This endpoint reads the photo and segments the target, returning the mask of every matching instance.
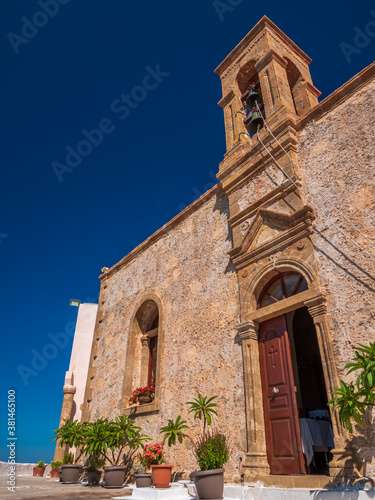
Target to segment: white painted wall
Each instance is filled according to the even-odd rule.
[[[83,403],[89,364],[91,348],[95,325],[98,305],[90,303],[82,303],[79,307],[75,332],[73,343],[69,369],[66,373],[65,382],[64,386],[71,385],[77,388],[74,397],[74,401],[75,405],[72,416],[72,420],[81,420],[81,404]]]

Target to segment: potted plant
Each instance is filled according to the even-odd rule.
[[[55,434],[52,440],[58,440],[62,448],[65,444],[70,447],[75,447],[78,451],[83,447],[85,435],[85,423],[81,423],[77,421],[64,420],[64,425],[59,428],[54,430]],[[63,484],[68,484],[77,483],[80,474],[83,467],[77,463],[82,454],[82,450],[81,449],[75,459],[74,463],[64,463],[61,466],[61,480]],[[69,454],[72,459],[74,454]]]
[[[165,453],[163,450],[163,442],[157,443],[145,445],[143,450],[144,452],[144,457],[143,461],[147,468],[151,467],[152,473],[152,483],[155,488],[169,488],[170,484],[171,476],[173,465],[167,464],[164,463],[165,459]]]
[[[167,426],[161,428],[161,432],[164,433],[164,444],[168,439],[168,446],[176,445],[176,439],[181,444],[184,438],[189,438],[193,445],[196,458],[202,471],[193,472],[190,476],[194,481],[199,499],[218,499],[223,497],[224,482],[223,475],[224,472],[223,465],[227,462],[229,453],[225,436],[217,430],[211,433],[206,431],[207,426],[212,425],[212,416],[218,414],[214,408],[218,406],[214,401],[217,397],[216,395],[210,398],[199,395],[197,399],[196,397],[193,401],[186,403],[190,406],[189,413],[194,413],[194,419],[203,420],[203,429],[200,438],[195,440],[185,433],[185,429],[189,429],[185,421],[181,420],[181,416],[177,417],[176,421],[169,420]]]
[[[194,481],[199,499],[222,499],[224,487],[224,471],[223,466],[228,460],[229,456],[229,452],[225,435],[216,430],[211,432],[206,431],[207,425],[212,425],[212,415],[218,415],[214,408],[218,405],[212,401],[218,397],[214,396],[210,398],[204,397],[198,394],[198,398],[194,398],[193,401],[187,403],[190,407],[189,413],[194,413],[194,419],[203,420],[203,429],[201,437],[194,443],[194,452],[199,466],[201,470],[193,472],[190,476]]]
[[[59,469],[63,463],[63,461],[61,460],[53,460],[55,461],[51,461],[50,466],[51,464],[51,470],[50,477],[53,478],[59,478]]]
[[[33,476],[36,477],[43,477],[45,469],[47,465],[43,459],[41,462],[40,460],[34,468],[33,466]]]
[[[155,391],[155,380],[153,377],[151,380],[151,384],[150,386],[140,387],[137,388],[133,391],[131,396],[129,400],[130,405],[133,405],[138,403],[141,404],[151,403],[154,397]]]
[[[133,421],[128,416],[124,415],[112,421],[105,419],[99,419],[94,423],[86,423],[85,438],[85,451],[91,454],[96,453],[102,455],[105,460],[111,465],[104,468],[104,480],[106,488],[119,488],[123,487],[124,482],[131,477],[131,470],[134,460],[135,454],[139,448],[148,437],[141,434],[141,429],[135,425]]]
[[[65,452],[67,453],[64,453],[63,461],[62,465],[73,464],[74,460],[74,454],[70,452]]]
[[[135,480],[136,486],[138,488],[146,488],[151,486],[152,484],[152,474],[146,472],[146,466],[142,463],[135,463],[132,468],[132,472]]]
[[[87,463],[87,477],[89,486],[98,486],[99,484],[102,472],[102,471],[99,469],[105,465],[105,461],[100,454],[94,453],[88,456]]]
[[[213,499],[215,500],[223,498],[224,482],[224,472],[223,465],[228,461],[229,455],[229,451],[225,435],[217,430],[207,432],[196,442],[194,451],[199,466],[201,470],[193,472],[190,476],[194,481],[199,499]]]

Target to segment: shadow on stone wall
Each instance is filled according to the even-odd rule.
[[[223,192],[218,194],[217,195],[215,204],[213,208],[214,211],[219,210],[220,214],[226,216],[227,221],[228,221],[230,217],[229,200],[227,194]],[[235,268],[231,260],[228,255],[228,262],[227,266],[225,270],[225,274],[230,273],[235,273]],[[227,235],[226,241],[229,241],[231,244],[231,248],[233,248],[233,237],[232,230],[230,226],[229,222],[227,222],[228,234]]]
[[[319,231],[315,227],[315,233],[330,246],[337,252],[354,268],[362,273],[364,278],[368,278],[375,283],[375,277],[368,272],[355,262],[343,251],[336,246],[329,240]],[[345,267],[334,259],[329,255],[320,247],[315,243],[314,246],[315,251],[323,255],[331,262],[342,270],[347,274],[353,278],[369,291],[375,292],[375,288],[370,286],[357,275],[351,270],[347,267]]]
[[[344,492],[351,491],[350,500],[358,498],[359,491],[366,489],[367,498],[375,498],[375,483],[372,478],[367,476],[367,465],[371,462],[374,455],[374,450],[369,450],[366,446],[367,440],[365,434],[367,433],[362,431],[363,435],[353,436],[347,442],[343,454],[338,458],[345,465],[340,473],[332,477],[327,486],[329,488],[338,488],[340,492]],[[313,499],[318,499],[323,498],[316,494]],[[336,498],[348,498],[345,496],[339,496]],[[368,491],[369,487],[373,490]]]

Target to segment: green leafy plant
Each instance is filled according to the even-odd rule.
[[[61,460],[54,460],[53,462],[52,460],[50,464],[52,469],[56,469],[57,470],[63,463],[63,461]]]
[[[85,438],[85,427],[86,423],[80,423],[78,420],[72,421],[65,419],[63,425],[58,429],[54,430],[55,435],[51,441],[57,440],[62,448],[65,444],[70,447],[74,447],[78,450],[80,450],[76,459],[77,463],[83,451],[81,448],[83,447]]]
[[[214,430],[205,434],[196,442],[195,449],[195,455],[199,466],[201,470],[213,470],[222,468],[229,458],[229,450],[227,444],[225,435],[217,430]]]
[[[360,344],[354,347],[354,357],[351,362],[345,366],[348,375],[353,372],[359,371],[357,378],[355,383],[351,382],[349,384],[340,379],[340,387],[332,391],[333,398],[327,403],[333,405],[333,410],[338,409],[339,417],[341,423],[351,433],[353,432],[352,419],[363,429],[364,425],[363,419],[368,408],[375,406],[375,341],[367,346]]]
[[[86,423],[85,437],[84,442],[84,451],[90,455],[101,455],[112,465],[122,465],[126,467],[125,474],[125,483],[131,476],[131,469],[133,465],[136,452],[143,444],[149,438],[141,433],[141,429],[125,414],[120,417],[116,417],[113,421],[106,419],[99,419],[93,423]]]
[[[87,470],[90,471],[97,471],[105,465],[105,461],[101,455],[96,453],[92,453],[94,454],[89,455],[87,459]]]
[[[41,461],[39,461],[36,466],[38,467],[45,468],[47,465],[45,461],[43,460]]]
[[[163,445],[168,439],[168,446],[176,445],[176,440],[177,438],[179,443],[182,443],[183,439],[189,436],[183,432],[184,429],[188,429],[190,428],[186,425],[186,421],[181,420],[181,416],[178,416],[175,422],[171,419],[168,420],[168,424],[160,429],[164,436],[163,441]]]
[[[68,453],[64,453],[63,461],[63,465],[73,464],[74,460],[74,456],[72,452],[71,454],[70,452]]]
[[[213,409],[219,405],[211,402],[219,396],[214,396],[210,398],[206,397],[202,397],[199,393],[198,398],[194,398],[193,401],[186,403],[190,406],[189,413],[194,413],[194,420],[198,418],[198,419],[203,420],[203,435],[206,431],[206,425],[211,425],[212,421],[212,414],[217,416],[217,412]]]

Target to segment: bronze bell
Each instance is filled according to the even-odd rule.
[[[262,98],[260,94],[255,89],[251,89],[253,90],[250,90],[248,95],[246,99],[246,105],[251,108],[255,106],[257,101],[259,104],[262,103]]]
[[[253,112],[250,119],[246,125],[247,128],[250,133],[255,134],[257,133],[258,127],[260,125],[259,129],[261,129],[262,128],[264,123],[262,115],[258,111],[254,111],[256,112]]]

